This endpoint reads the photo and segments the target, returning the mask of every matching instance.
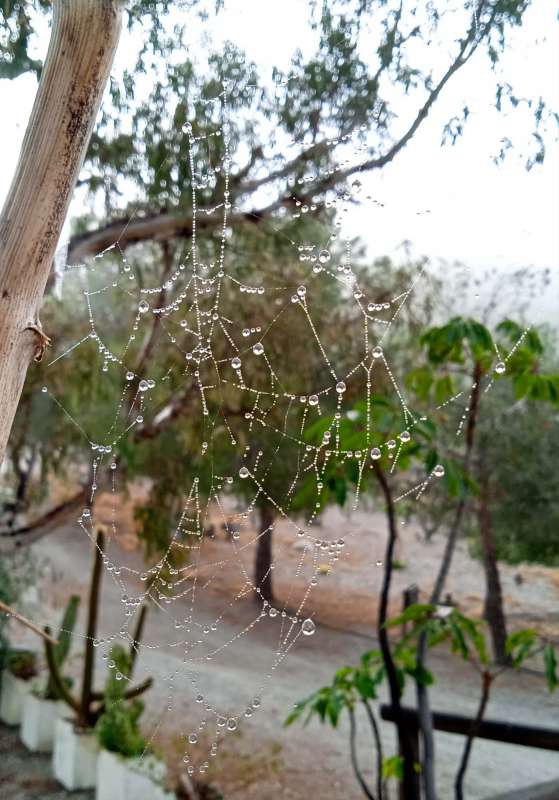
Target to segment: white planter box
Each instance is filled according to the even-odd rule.
[[[174,800],[174,794],[166,792],[162,786],[165,776],[165,765],[150,755],[141,760],[137,758],[127,759],[119,755],[105,750],[101,750],[97,766],[97,777],[96,800]]]
[[[23,709],[23,714],[20,732],[20,737],[25,746],[32,752],[51,752],[53,748],[56,721],[66,707],[62,702],[42,699],[31,692],[25,698]]]
[[[69,791],[94,788],[96,783],[98,753],[99,749],[96,737],[93,733],[79,733],[74,730],[74,726],[71,720],[59,718],[56,722],[53,761],[53,770],[56,779]]]
[[[6,725],[17,725],[21,723],[23,712],[23,706],[25,699],[30,693],[33,686],[33,680],[25,681],[16,677],[8,670],[2,671],[2,680],[0,702],[0,718]]]

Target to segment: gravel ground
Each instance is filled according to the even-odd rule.
[[[357,513],[348,518],[334,510],[325,516],[319,535],[327,539],[345,538],[347,543],[332,572],[320,580],[305,606],[318,624],[316,635],[299,639],[262,694],[262,708],[225,738],[218,758],[211,763],[210,776],[224,790],[227,800],[278,800],[282,798],[307,799],[310,792],[324,800],[352,800],[362,797],[349,767],[346,724],[343,720],[336,732],[316,724],[283,728],[282,722],[294,702],[330,680],[335,670],[345,663],[355,663],[361,653],[375,644],[371,636],[381,571],[375,562],[382,558],[384,532],[381,515]],[[214,567],[200,566],[198,583],[202,587],[204,575],[215,574],[219,562],[218,577],[198,592],[195,606],[197,623],[208,626],[221,615],[219,630],[224,641],[233,640],[215,659],[196,663],[196,687],[181,658],[180,637],[165,606],[150,611],[137,677],[153,674],[156,686],[146,697],[146,727],[172,766],[179,764],[184,750],[178,736],[191,731],[201,711],[194,698],[198,690],[226,715],[242,712],[257,693],[271,666],[278,641],[278,619],[255,626],[245,638],[234,637],[257,616],[251,599],[234,601],[235,593],[244,581],[240,558],[250,572],[252,554],[251,531],[244,531],[236,547],[245,547],[232,559],[234,545],[223,540],[204,543],[204,560]],[[559,755],[489,742],[475,744],[466,787],[468,800],[480,800],[559,777]],[[55,566],[43,590],[49,604],[42,603],[37,620],[56,620],[67,595],[74,590],[84,594],[89,572],[90,546],[78,526],[68,526],[33,546],[38,558]],[[503,585],[511,625],[534,621],[545,629],[556,629],[557,586],[553,570],[503,567]],[[510,673],[501,677],[488,710],[487,717],[552,727],[557,724],[558,699],[550,699],[539,675]],[[432,704],[434,708],[472,714],[478,697],[478,676],[469,665],[445,653],[436,654],[431,665],[437,677]],[[275,534],[274,548],[279,560],[274,575],[278,598],[293,609],[310,580],[311,563],[294,544],[297,540],[285,524]],[[443,544],[441,539],[427,545],[419,541],[417,531],[410,525],[403,529],[398,557],[405,566],[396,573],[394,595],[397,601],[403,588],[414,581],[428,591]],[[483,576],[479,564],[469,557],[466,546],[460,543],[448,587],[455,599],[472,612],[481,607]],[[463,743],[460,737],[437,734],[440,800],[451,799],[453,779]],[[119,630],[123,620],[122,591],[108,574],[104,580],[100,633],[104,637]],[[142,568],[142,561],[129,530],[118,545],[113,541],[109,555],[123,566]],[[358,752],[363,765],[369,764],[371,748],[363,719]],[[386,751],[394,751],[393,726],[382,723],[381,731]],[[129,594],[137,593],[142,585],[136,578],[126,580]],[[193,754],[203,757],[203,734]],[[23,800],[24,795],[0,794],[0,798]],[[519,586],[513,577],[520,571],[524,578]],[[98,674],[104,673],[100,646]],[[5,786],[10,786],[9,777],[1,768]],[[33,797],[59,797],[35,792]]]
[[[93,800],[94,792],[90,791],[78,791],[70,794],[60,787],[52,776],[51,759],[48,755],[30,754],[20,742],[17,733],[17,729],[7,727],[0,723],[0,799],[5,800],[77,800]]]

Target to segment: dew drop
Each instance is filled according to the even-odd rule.
[[[377,346],[374,347],[372,351],[372,355],[374,358],[378,358],[382,357],[383,353],[383,351],[381,347],[377,345]]]
[[[301,628],[303,635],[310,636],[314,634],[316,629],[316,624],[310,619],[308,618],[303,621]]]
[[[495,372],[498,374],[503,374],[506,370],[506,366],[504,362],[498,362],[495,367]]]
[[[445,472],[444,466],[440,464],[438,464],[433,468],[433,473],[436,477],[440,477],[444,476]]]
[[[141,380],[138,387],[140,392],[144,392],[148,390],[149,386],[147,380]]]
[[[141,300],[138,306],[138,310],[141,314],[146,313],[149,309],[149,305],[147,301],[145,300]]]
[[[245,467],[241,467],[240,471],[239,469],[239,474],[240,478],[245,479],[249,476],[249,470]]]
[[[235,369],[240,369],[242,363],[240,358],[236,357],[234,358],[233,358],[231,362],[231,366]]]
[[[376,447],[372,449],[370,453],[371,457],[373,460],[377,460],[381,458],[381,452],[379,448]]]
[[[256,342],[258,343],[255,343],[252,349],[253,349],[253,353],[257,355],[262,355],[264,351],[264,348],[261,342]]]
[[[341,381],[339,381],[336,385],[336,392],[339,394],[343,394],[346,390],[346,386],[345,382]]]

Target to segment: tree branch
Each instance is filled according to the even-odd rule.
[[[370,800],[375,800],[374,796],[370,790],[360,770],[357,757],[356,746],[356,727],[355,714],[353,708],[348,708],[350,724],[350,754],[353,770],[365,796]]]
[[[386,504],[389,531],[385,553],[383,582],[378,614],[377,631],[380,647],[389,685],[391,704],[394,712],[400,750],[404,763],[404,775],[402,785],[406,800],[415,800],[419,798],[419,792],[417,776],[415,769],[415,755],[413,745],[401,712],[401,690],[394,661],[392,656],[388,632],[386,625],[393,568],[394,549],[397,539],[396,515],[393,496],[385,474],[378,462],[374,461],[373,468],[375,476],[382,490]]]
[[[455,785],[455,800],[463,800],[463,784],[470,757],[474,739],[482,721],[488,703],[493,677],[487,670],[483,674],[483,684],[482,693],[476,716],[471,725],[464,748],[459,768],[456,776]]]
[[[53,645],[58,645],[58,641],[52,637],[47,629],[43,630],[30,620],[11,607],[0,600],[0,611],[9,615],[21,624],[29,629],[41,637],[47,642]]]
[[[377,753],[377,767],[376,771],[377,775],[377,792],[379,800],[383,800],[384,796],[383,779],[383,763],[384,759],[382,743],[378,725],[372,709],[367,699],[363,700],[369,721],[372,729],[375,746]]]
[[[88,490],[84,487],[69,499],[63,502],[30,524],[0,536],[0,552],[10,552],[22,546],[32,544],[57,527],[64,518],[87,503],[88,495]]]

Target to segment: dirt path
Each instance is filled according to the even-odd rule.
[[[281,798],[307,798],[310,792],[324,800],[352,800],[361,796],[349,767],[346,720],[336,732],[316,724],[283,728],[282,723],[294,702],[330,680],[337,667],[357,661],[361,652],[375,645],[371,636],[380,571],[375,562],[383,557],[382,517],[359,513],[348,519],[334,511],[326,516],[320,533],[329,542],[344,537],[347,542],[330,573],[321,577],[307,604],[305,614],[313,615],[319,626],[313,637],[300,637],[278,669],[272,670],[282,617],[254,625],[258,610],[249,597],[234,602],[235,592],[245,582],[238,555],[231,559],[232,548],[246,545],[241,558],[249,571],[252,553],[250,529],[242,532],[238,542],[210,541],[204,543],[204,563],[224,562],[215,579],[196,595],[195,620],[201,630],[219,618],[219,642],[232,641],[210,661],[199,659],[195,665],[183,663],[180,632],[163,601],[161,610],[151,609],[137,675],[153,674],[155,689],[147,696],[146,723],[170,763],[180,763],[184,749],[178,734],[189,732],[201,717],[201,706],[194,701],[198,692],[225,716],[241,713],[267,682],[261,706],[250,719],[243,718],[237,732],[224,736],[219,756],[211,762],[210,774],[230,800],[277,800]],[[467,787],[467,798],[474,800],[559,777],[559,758],[554,754],[485,742],[475,745]],[[39,612],[50,620],[59,617],[62,604],[71,590],[83,593],[88,579],[91,547],[78,527],[73,525],[35,544],[36,556],[55,567],[44,588],[48,603]],[[551,727],[557,724],[558,700],[549,698],[541,678],[525,673],[503,675],[489,708],[487,716]],[[549,610],[557,604],[557,592],[551,571],[533,570],[519,587],[514,580],[515,570],[504,568],[503,576],[509,614],[539,620],[542,627],[556,627]],[[473,713],[477,696],[477,676],[466,663],[441,653],[432,660],[437,683],[432,695],[434,708]],[[312,561],[305,559],[292,531],[282,524],[274,540],[277,563],[274,575],[277,596],[293,608],[312,577]],[[442,541],[428,545],[418,542],[416,532],[410,526],[403,535],[399,559],[408,566],[396,573],[395,597],[413,580],[426,589],[433,579]],[[471,611],[481,604],[482,572],[461,544],[448,589]],[[441,800],[451,799],[453,778],[463,741],[458,737],[438,734],[438,778]],[[125,617],[120,588],[113,574],[104,577],[101,635],[117,634]],[[143,569],[140,553],[132,548],[133,536],[113,544],[108,555],[122,566]],[[364,734],[358,745],[363,766],[369,763],[371,748],[363,718],[359,720]],[[131,595],[140,591],[143,584],[123,569],[120,576]],[[393,727],[381,726],[386,750],[393,752]],[[201,731],[195,751],[201,758],[207,737]],[[104,673],[102,644],[99,648],[99,675]],[[205,565],[200,565],[198,587],[202,587]],[[246,637],[237,635],[252,624]],[[182,613],[188,614],[187,599]]]

